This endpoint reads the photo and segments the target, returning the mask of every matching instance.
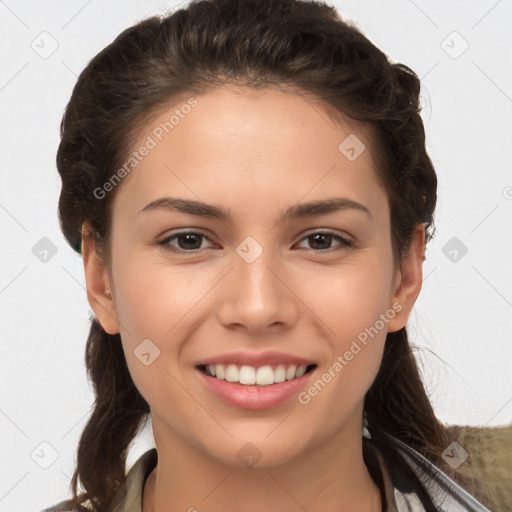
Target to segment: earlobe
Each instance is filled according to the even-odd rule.
[[[397,313],[392,320],[388,322],[388,332],[395,332],[406,326],[407,321],[421,289],[422,283],[422,265],[424,260],[425,246],[425,224],[418,224],[413,231],[408,253],[403,258],[401,267],[397,272],[394,285],[394,291],[391,304]]]
[[[119,326],[113,298],[111,290],[111,286],[107,270],[104,262],[98,254],[95,240],[92,229],[88,223],[84,222],[82,229],[82,255],[83,259],[88,301],[96,316],[105,331],[110,334],[115,334],[119,332]]]

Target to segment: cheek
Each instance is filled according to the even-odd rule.
[[[387,306],[382,289],[378,284],[367,283],[365,287],[337,289],[337,295],[323,298],[325,315],[322,319],[329,325],[328,343],[324,343],[324,351],[323,365],[317,369],[317,375],[311,386],[298,395],[298,402],[304,407],[303,426],[305,430],[318,428],[318,419],[323,418],[322,423],[325,435],[335,432],[347,419],[357,406],[361,403],[379,371],[387,332],[385,318],[391,319],[392,315],[386,316]],[[365,284],[358,279],[348,280],[344,284]]]
[[[204,314],[206,302],[204,298],[215,283],[215,279],[207,279],[197,272],[176,267],[172,269],[161,264],[150,264],[136,257],[123,261],[117,268],[117,273],[114,277],[116,284],[116,311],[120,325],[120,332],[127,364],[135,384],[143,396],[149,403],[153,403],[165,385],[167,389],[173,380],[170,374],[175,374],[183,346],[183,342],[193,330],[196,320]]]
[[[336,271],[317,275],[309,297],[312,308],[321,318],[330,329],[331,336],[345,342],[349,339],[353,339],[366,329],[374,325],[381,315],[389,306],[390,291],[389,280],[389,268],[380,262],[372,261],[368,258],[369,262],[361,260],[360,264],[343,267]],[[378,327],[382,330],[382,326],[379,321]]]
[[[387,324],[394,318],[396,311],[389,305],[389,296],[390,292],[388,267],[376,258],[371,258],[375,261],[367,261],[363,264],[339,270],[335,279],[332,274],[323,276],[316,284],[314,293],[309,295],[311,309],[317,313],[328,343],[324,343],[325,366],[319,372],[317,384],[304,395],[303,404],[309,403],[319,409],[328,408],[320,414],[334,413],[333,420],[340,421],[340,416],[361,400],[373,381],[379,369],[387,332]]]
[[[382,320],[382,314],[386,312],[386,308],[378,290],[366,288],[365,293],[339,300],[330,316],[330,327],[335,334],[331,334],[331,346],[332,354],[330,358],[335,373],[341,376],[340,382],[346,390],[355,387],[370,385],[379,368],[387,332],[386,321]],[[355,383],[359,380],[359,385]]]
[[[161,264],[149,264],[135,260],[126,264],[124,269],[120,268],[119,284],[116,288],[120,299],[116,301],[116,310],[126,338],[136,342],[136,338],[141,336],[161,341],[170,337],[185,324],[190,323],[190,318],[194,316],[194,311],[200,304],[211,286],[207,280],[199,278],[199,273],[189,269],[171,268]]]

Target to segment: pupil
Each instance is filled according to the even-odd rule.
[[[309,238],[314,240],[313,245],[317,242],[320,237],[324,239],[325,241],[327,238],[327,245],[321,246],[320,248],[329,248],[331,242],[332,236],[333,235],[318,233],[320,234],[315,234],[309,237]],[[314,249],[318,249],[319,247],[313,247]]]
[[[195,234],[183,234],[185,235],[181,235],[178,239],[180,241],[184,239],[186,240],[185,244],[179,243],[180,248],[185,249],[196,249],[200,248],[201,245],[200,236],[199,236]],[[191,246],[187,246],[187,243],[190,243],[192,238],[196,238],[196,244],[194,244],[192,240],[192,248]]]

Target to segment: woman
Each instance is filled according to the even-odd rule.
[[[478,511],[487,510],[435,467],[450,441],[432,409],[408,343],[406,324],[421,287],[425,245],[432,235],[437,179],[426,150],[423,125],[419,113],[419,79],[406,65],[394,64],[356,29],[339,18],[334,9],[324,4],[295,0],[216,0],[194,2],[164,18],[150,18],[127,30],[92,60],[79,78],[64,116],[57,162],[63,184],[58,210],[66,239],[83,257],[89,302],[95,313],[87,343],[86,362],[97,400],[79,443],[72,499],[48,510],[139,511],[303,510],[314,511]],[[150,417],[156,448],[145,453],[125,477],[125,462],[130,443]]]

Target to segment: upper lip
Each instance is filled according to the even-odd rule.
[[[207,358],[201,361],[197,366],[206,366],[219,364],[224,365],[231,364],[244,365],[258,367],[266,365],[285,364],[294,364],[299,366],[304,365],[311,365],[316,364],[315,362],[296,355],[275,351],[252,352],[244,351],[235,351]]]

